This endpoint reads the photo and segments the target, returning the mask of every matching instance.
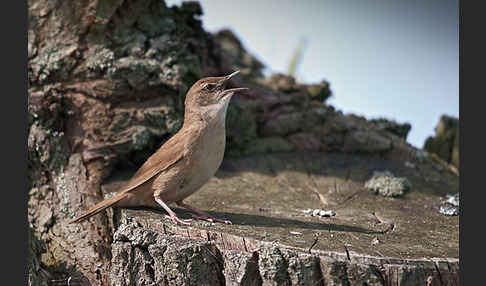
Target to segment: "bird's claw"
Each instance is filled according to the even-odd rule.
[[[232,222],[228,220],[216,218],[210,216],[202,215],[197,215],[193,214],[192,216],[194,219],[207,221],[212,223],[214,222],[218,222],[226,224],[232,224]]]
[[[169,218],[170,218],[173,223],[178,224],[186,225],[190,225],[192,221],[192,219],[181,219],[178,217],[174,215],[175,216],[165,216]]]

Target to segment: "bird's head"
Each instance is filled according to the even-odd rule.
[[[195,112],[208,114],[208,111],[210,114],[221,111],[225,113],[230,100],[233,94],[238,91],[247,90],[247,88],[238,88],[226,89],[226,84],[231,78],[239,73],[239,70],[229,75],[220,77],[209,77],[198,80],[189,90],[186,97],[185,104],[186,112]]]

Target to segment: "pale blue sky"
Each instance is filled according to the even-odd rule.
[[[229,27],[240,39],[247,50],[259,58],[268,68],[267,72],[286,72],[290,57],[301,40],[308,39],[296,76],[300,81],[310,83],[325,79],[329,81],[334,95],[328,102],[345,113],[354,113],[370,118],[384,117],[401,122],[408,122],[413,125],[407,141],[417,147],[422,147],[426,137],[434,134],[433,130],[442,114],[459,116],[458,31],[458,0],[333,0],[323,1],[315,0],[293,1],[287,0],[245,1],[201,0],[204,15],[202,19],[205,29],[212,32]],[[168,5],[178,4],[183,1],[170,0]]]

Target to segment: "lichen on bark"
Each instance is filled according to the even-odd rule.
[[[229,108],[227,122],[227,158],[259,153],[326,152],[377,155],[392,161],[408,160],[422,164],[436,164],[425,157],[424,161],[417,160],[416,150],[407,144],[403,138],[375,126],[365,119],[343,114],[324,102],[332,94],[329,83],[325,80],[316,84],[301,84],[285,74],[263,78],[263,64],[250,54],[230,31],[222,31],[213,35],[204,30],[200,18],[202,10],[198,2],[185,2],[178,6],[169,7],[161,0],[126,1],[108,0],[93,1],[29,0],[28,47],[28,219],[34,236],[45,244],[45,251],[39,257],[39,265],[52,276],[48,279],[67,282],[70,277],[80,284],[109,285],[111,275],[120,275],[123,279],[112,279],[113,285],[163,283],[190,284],[204,276],[208,285],[228,283],[230,269],[225,267],[226,252],[222,253],[209,242],[194,241],[147,232],[124,233],[111,218],[111,209],[81,224],[67,226],[66,221],[104,198],[103,183],[123,170],[133,171],[182,126],[185,92],[200,77],[222,75],[241,69],[241,77],[233,79],[230,87],[249,87],[247,94],[235,95]],[[282,250],[275,250],[279,268],[275,273],[262,266],[270,256],[238,256],[247,263],[243,275],[230,274],[241,283],[272,283],[277,280],[298,283],[319,280],[315,258],[307,256],[298,259]]]

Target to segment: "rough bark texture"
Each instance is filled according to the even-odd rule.
[[[167,8],[162,1],[41,1],[29,1],[29,136],[29,174],[31,185],[29,204],[29,217],[38,237],[46,242],[48,251],[42,261],[51,271],[71,274],[80,270],[92,283],[108,285],[107,274],[110,268],[112,231],[106,216],[102,215],[91,221],[89,226],[67,225],[63,222],[101,199],[100,183],[116,166],[139,165],[165,139],[175,132],[181,125],[184,95],[189,85],[204,74],[220,74],[219,65],[212,56],[213,50],[210,35],[203,31],[197,16],[201,11],[198,4],[188,3],[179,8]],[[93,241],[103,242],[94,246]]]
[[[27,271],[28,285],[32,285],[47,286],[48,277],[43,276],[40,260],[40,256],[43,250],[43,246],[41,242],[37,240],[37,239],[33,234],[31,229],[29,226],[28,231],[28,242]]]
[[[458,275],[459,263],[457,259],[401,259],[386,257],[364,256],[354,252],[344,253],[315,250],[309,252],[301,248],[292,248],[279,243],[266,242],[213,230],[206,229],[177,227],[169,223],[156,223],[136,212],[124,211],[121,223],[115,234],[113,249],[112,285],[459,285]]]
[[[184,95],[190,85],[203,76],[222,75],[240,68],[243,76],[234,80],[234,85],[250,87],[249,93],[234,98],[229,108],[227,120],[227,156],[242,156],[299,151],[318,152],[317,158],[325,158],[332,152],[379,157],[385,161],[415,164],[414,172],[421,172],[431,186],[439,188],[445,184],[448,190],[454,189],[444,176],[450,173],[440,160],[434,160],[407,144],[404,139],[361,117],[345,115],[322,102],[331,95],[329,82],[307,85],[298,84],[291,76],[275,75],[267,79],[262,77],[262,64],[245,51],[238,39],[227,30],[213,35],[204,31],[198,17],[202,12],[198,3],[187,2],[178,7],[168,7],[160,0],[117,1],[101,0],[70,1],[50,0],[29,0],[28,49],[28,111],[29,133],[28,141],[29,183],[28,219],[34,235],[45,247],[30,258],[30,273],[37,273],[39,264],[51,283],[69,282],[84,285],[150,285],[153,281],[174,285],[189,285],[201,278],[210,285],[240,281],[243,285],[274,284],[280,281],[315,281],[321,279],[316,269],[321,268],[323,277],[352,277],[361,273],[359,267],[347,262],[346,267],[323,268],[323,258],[301,258],[303,254],[276,248],[261,253],[224,251],[210,243],[163,235],[147,226],[139,230],[113,222],[111,209],[81,224],[67,225],[66,221],[104,198],[102,186],[107,179],[126,169],[135,169],[166,140],[179,129],[182,123]],[[359,170],[351,164],[348,168],[349,175]],[[251,183],[248,188],[263,191]],[[316,198],[302,197],[312,202]],[[453,239],[452,247],[458,247]]]
[[[116,229],[113,249],[118,251],[112,262],[116,267],[112,272],[113,281],[118,281],[116,277],[142,274],[149,277],[152,270],[142,271],[139,265],[143,256],[155,271],[186,279],[172,282],[161,276],[152,279],[150,283],[165,285],[195,285],[191,281],[207,281],[209,273],[183,272],[167,267],[166,261],[176,259],[183,270],[189,262],[196,263],[212,252],[214,261],[218,261],[219,268],[215,266],[211,276],[216,286],[224,282],[228,285],[364,285],[450,285],[459,285],[459,218],[440,215],[441,197],[458,189],[457,176],[445,169],[438,170],[435,164],[421,164],[419,168],[406,167],[403,163],[383,159],[378,156],[310,153],[284,153],[226,159],[217,175],[199,192],[189,198],[188,203],[209,211],[214,216],[229,219],[234,223],[230,226],[194,221],[190,227],[172,225],[161,210],[141,209],[118,209],[113,215]],[[374,170],[392,170],[397,176],[407,177],[412,188],[400,199],[378,196],[365,188],[365,181],[372,176]],[[128,172],[124,175],[112,177],[102,186],[107,195],[118,189],[130,176]],[[305,214],[303,210],[316,208],[333,209],[337,214],[331,218],[320,218]],[[161,248],[165,251],[179,249],[178,255],[167,251],[162,262],[152,259],[151,247]],[[194,244],[205,250],[196,255],[183,249],[194,249]],[[176,208],[180,216],[188,218],[190,214]],[[148,252],[137,254],[144,244],[148,245]],[[206,264],[215,265],[209,257]],[[184,247],[179,244],[179,240],[185,240]],[[140,285],[127,283],[118,285]]]

